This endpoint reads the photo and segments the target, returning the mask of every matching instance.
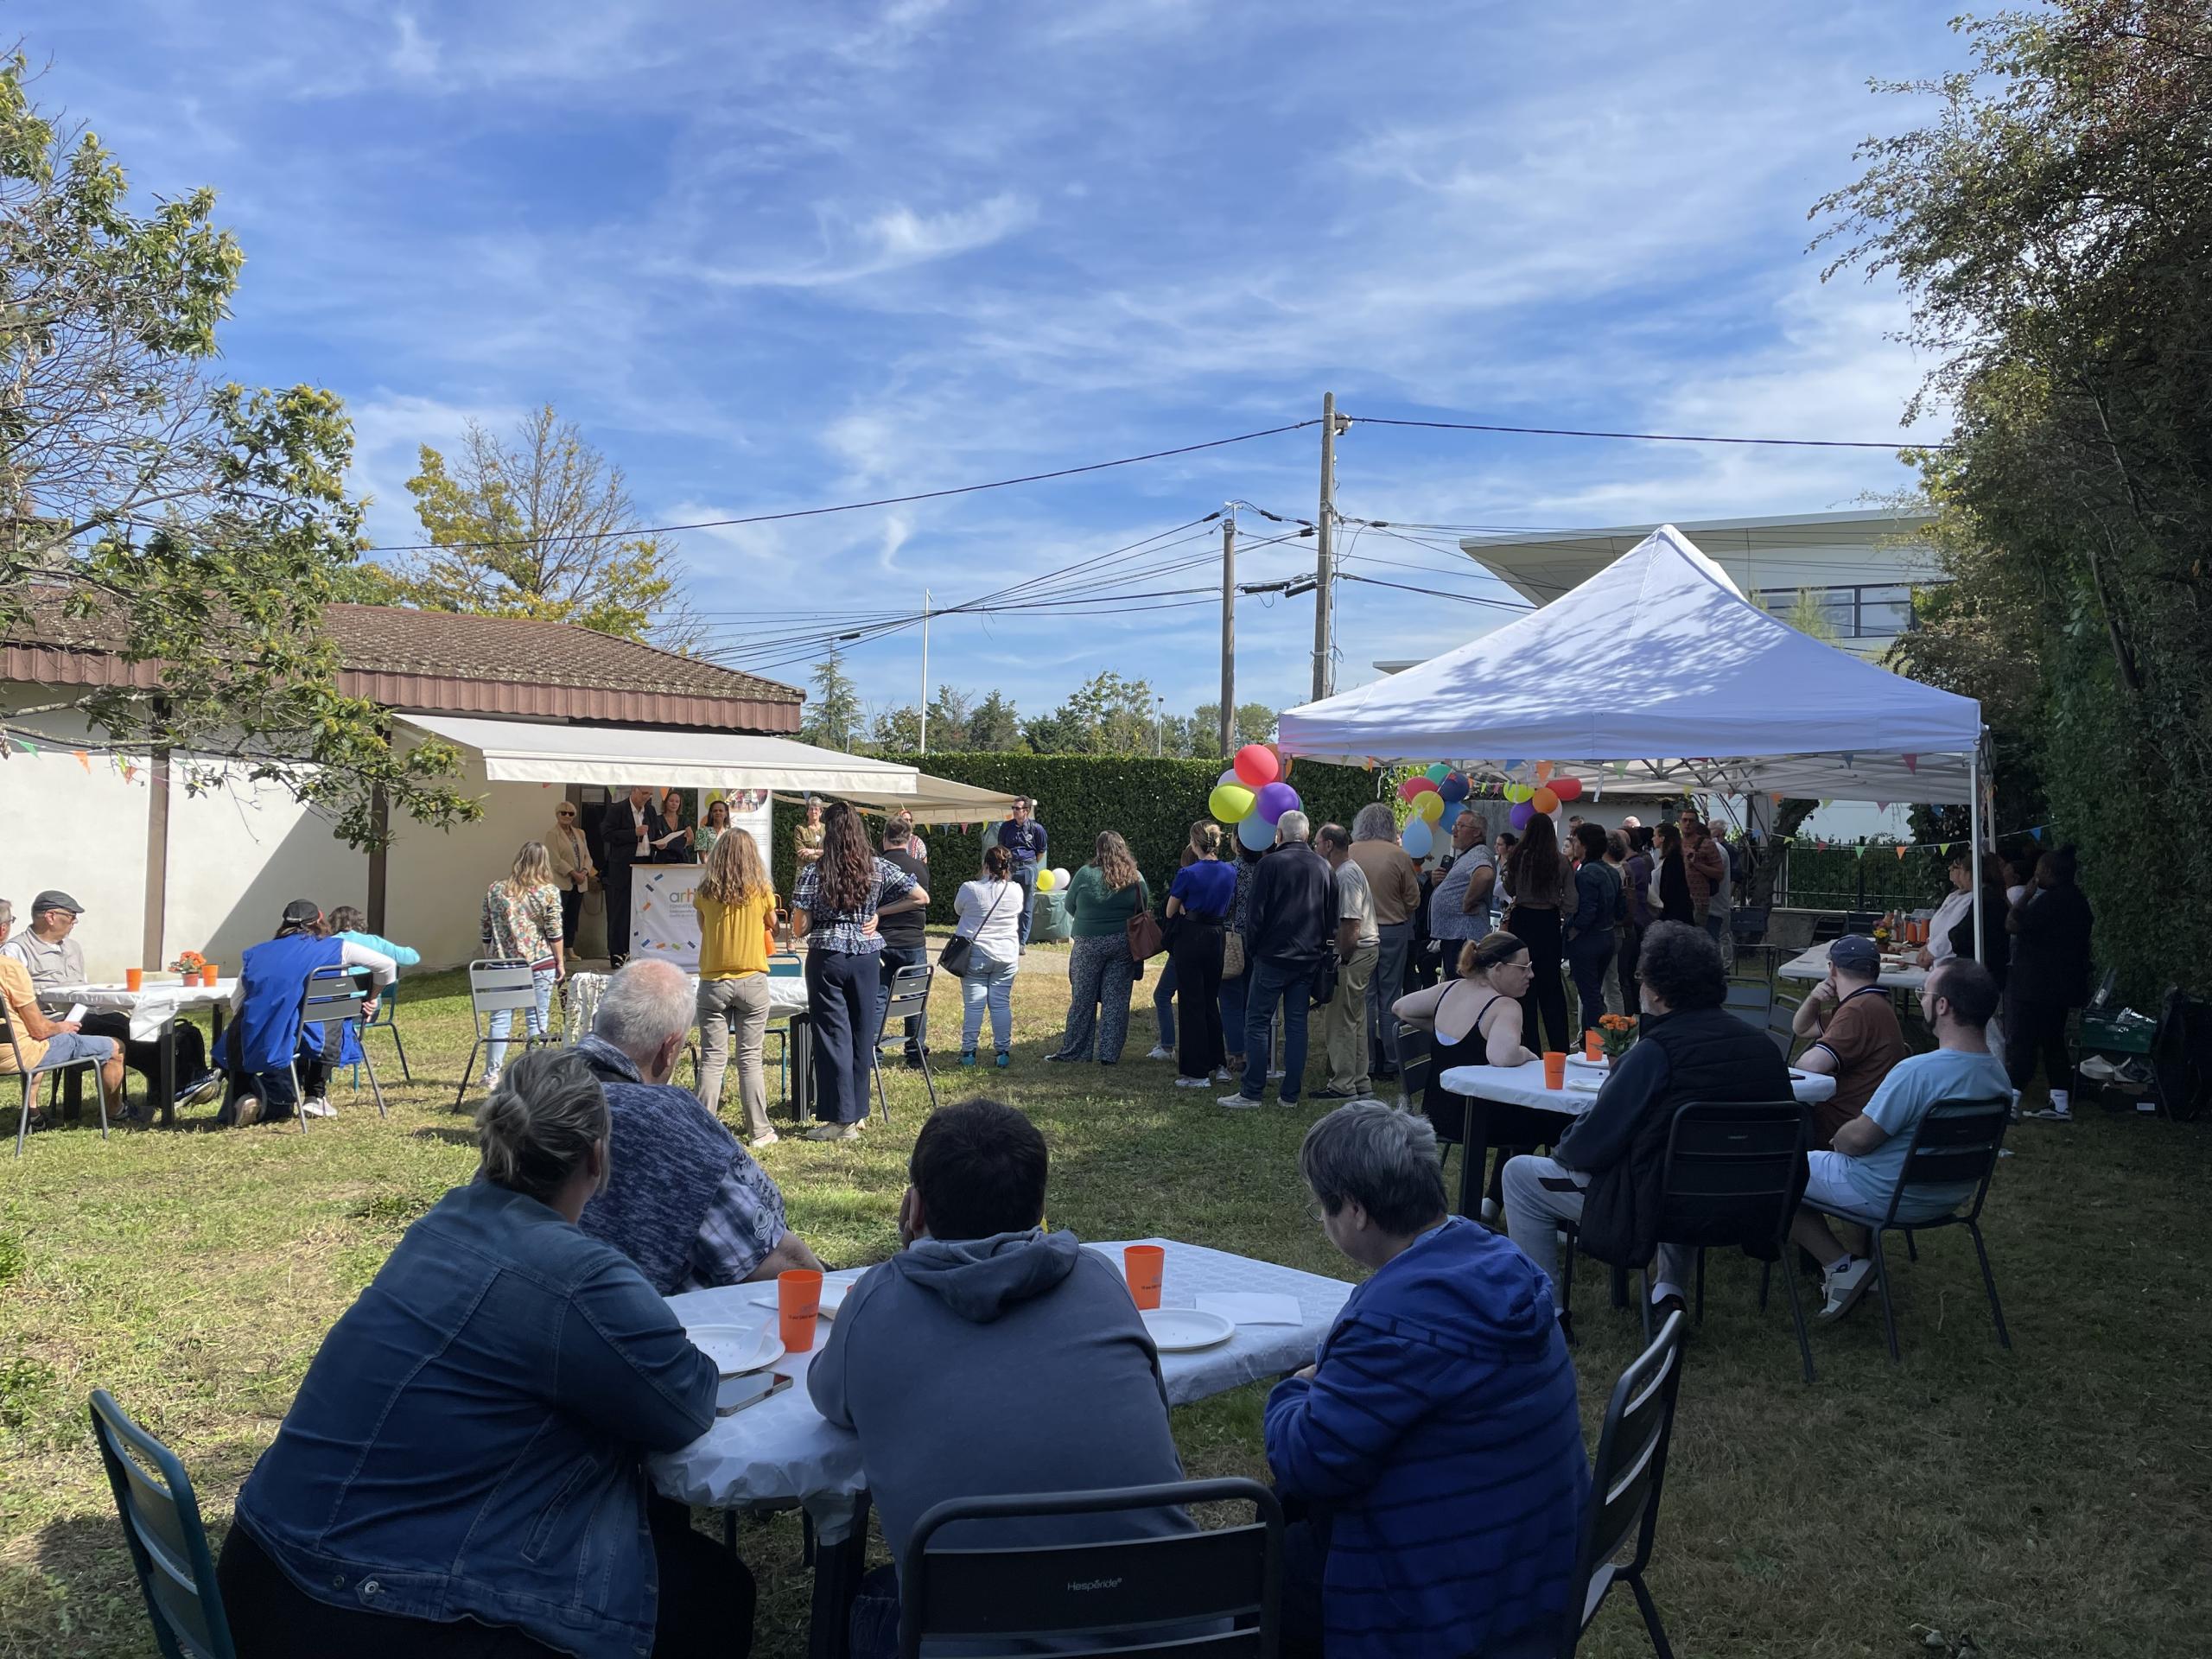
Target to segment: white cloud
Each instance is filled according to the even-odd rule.
[[[391,69],[404,79],[426,80],[436,78],[439,67],[439,54],[435,44],[423,37],[416,19],[410,13],[400,12],[396,18],[397,40],[388,60]]]
[[[726,288],[817,288],[849,283],[984,249],[1026,230],[1037,219],[1034,201],[1014,192],[1001,192],[968,207],[933,213],[920,212],[901,202],[859,217],[841,204],[822,204],[815,209],[817,251],[810,257],[763,264],[692,265],[689,273],[713,285]]]

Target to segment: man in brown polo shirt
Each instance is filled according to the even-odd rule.
[[[1385,1080],[1398,1075],[1399,1058],[1394,1003],[1405,994],[1408,961],[1415,935],[1414,912],[1421,901],[1419,870],[1400,843],[1394,813],[1387,804],[1373,801],[1362,808],[1353,820],[1350,859],[1364,873],[1372,899],[1379,938],[1377,963],[1367,988],[1367,1032],[1370,1078]]]
[[[1830,1149],[1836,1129],[1860,1115],[1887,1074],[1909,1052],[1890,995],[1878,987],[1879,950],[1872,939],[1854,934],[1837,940],[1829,946],[1827,976],[1793,1015],[1792,1028],[1799,1037],[1816,1039],[1794,1063],[1802,1070],[1833,1075],[1837,1084],[1834,1096],[1811,1107],[1815,1144]]]

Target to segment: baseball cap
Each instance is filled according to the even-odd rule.
[[[1880,952],[1872,938],[1859,935],[1847,935],[1833,942],[1829,947],[1828,958],[1830,966],[1859,974],[1873,975],[1879,969]]]
[[[63,910],[73,915],[82,915],[84,908],[71,895],[58,890],[46,890],[40,893],[33,901],[30,907],[32,913],[52,910]]]
[[[288,902],[283,912],[283,925],[286,926],[301,926],[315,925],[322,919],[322,911],[314,900],[300,899]]]

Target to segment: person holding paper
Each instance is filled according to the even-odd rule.
[[[107,1097],[121,1102],[124,1062],[112,1039],[84,1034],[77,1020],[49,1020],[41,1010],[29,973],[17,957],[0,950],[0,996],[14,1034],[13,1043],[0,1042],[0,1075],[16,1074],[19,1062],[34,1074],[79,1058],[99,1058],[101,1085]],[[0,899],[0,945],[6,942],[13,923],[12,906]],[[33,1127],[40,1126],[40,1116],[34,1108]]]
[[[607,941],[610,961],[617,969],[626,961],[630,950],[631,910],[634,864],[652,862],[658,847],[669,835],[649,787],[640,784],[631,786],[626,802],[611,803],[603,810],[600,831],[607,864],[601,879],[606,898]]]

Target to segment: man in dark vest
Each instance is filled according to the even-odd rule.
[[[1662,1311],[1681,1305],[1693,1262],[1691,1247],[1656,1242],[1666,1147],[1675,1114],[1686,1103],[1783,1102],[1793,1097],[1788,1069],[1769,1037],[1723,1009],[1727,982],[1719,946],[1701,928],[1662,921],[1648,930],[1638,962],[1642,1007],[1638,1040],[1615,1067],[1589,1110],[1562,1135],[1551,1156],[1516,1156],[1503,1170],[1503,1193],[1509,1236],[1553,1281],[1554,1305],[1560,1301],[1557,1223],[1574,1222],[1585,1252],[1618,1266],[1640,1267],[1658,1255],[1650,1294]]]

